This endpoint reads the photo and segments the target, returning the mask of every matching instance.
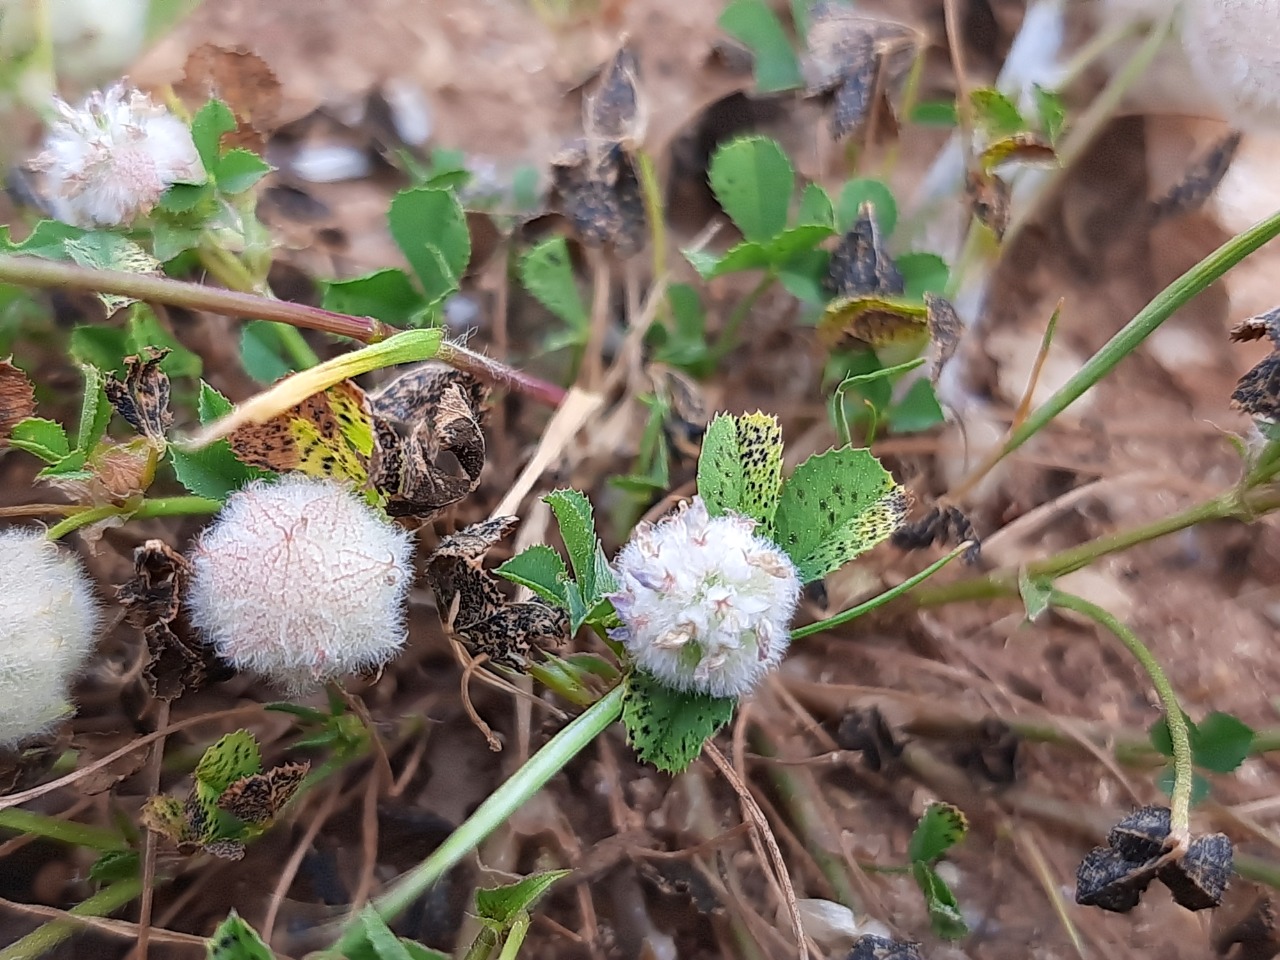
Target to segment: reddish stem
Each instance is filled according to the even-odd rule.
[[[0,254],[0,282],[28,286],[73,289],[110,294],[235,317],[269,320],[329,333],[369,344],[387,339],[400,329],[369,317],[357,317],[310,306],[168,278],[83,267],[72,263],[31,257]],[[559,406],[566,394],[565,389],[454,344],[444,343],[437,354],[441,360],[485,380],[513,390],[549,406]]]

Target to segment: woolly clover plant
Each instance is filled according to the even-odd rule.
[[[187,598],[191,619],[220,658],[238,670],[258,674],[295,693],[309,690],[327,681],[378,668],[397,654],[406,640],[405,600],[412,578],[412,537],[342,485],[300,474],[287,474],[274,482],[256,481],[234,493],[191,552],[192,577]]]
[[[89,579],[75,559],[35,529],[13,528],[0,532],[0,596],[5,604],[0,621],[0,746],[8,746],[44,731],[68,711],[69,684],[92,649],[100,616]]]
[[[819,579],[888,537],[902,524],[909,503],[905,492],[866,450],[841,448],[810,458],[783,479],[781,431],[775,417],[757,413],[739,416],[719,415],[708,427],[698,468],[698,496],[655,524],[642,524],[610,565],[593,531],[591,504],[575,491],[558,491],[547,498],[556,515],[576,579],[550,547],[533,547],[500,567],[498,572],[568,610],[575,630],[584,623],[606,630],[629,660],[623,719],[638,756],[667,771],[680,771],[696,758],[705,740],[727,721],[739,699],[749,694],[780,662],[790,641],[790,624],[803,584]]]

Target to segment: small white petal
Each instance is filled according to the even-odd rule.
[[[125,226],[148,213],[168,187],[179,182],[202,183],[207,177],[187,126],[144,94],[118,84],[105,92],[94,92],[77,111],[58,99],[54,103],[60,118],[51,125],[43,152],[30,163],[33,169],[43,172],[48,202],[56,218],[80,227]]]

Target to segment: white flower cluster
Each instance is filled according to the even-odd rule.
[[[337,483],[292,473],[274,482],[257,481],[232,494],[213,524],[205,530],[191,553],[192,573],[186,602],[190,618],[219,657],[239,670],[261,675],[293,692],[304,692],[327,681],[381,666],[397,654],[406,640],[405,600],[413,575],[411,534],[380,516],[354,493]]]
[[[90,581],[75,558],[33,528],[13,528],[0,532],[0,745],[10,745],[42,732],[68,712],[69,686],[93,647],[100,615]]]
[[[792,561],[776,545],[754,534],[755,521],[739,516],[710,517],[703,499],[695,497],[691,503],[683,503],[677,512],[655,524],[641,523],[614,562],[620,590],[610,597],[623,624],[612,636],[622,642],[639,667],[672,688],[720,697],[739,697],[751,691],[781,660],[789,644],[789,629],[802,586]]]
[[[53,215],[63,222],[86,228],[128,225],[148,213],[168,188],[178,182],[202,183],[207,176],[187,126],[144,94],[119,83],[104,92],[94,92],[77,111],[59,98],[54,103],[60,118],[52,124],[42,152],[30,165],[44,174],[46,195]]]

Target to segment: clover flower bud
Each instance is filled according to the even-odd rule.
[[[781,660],[789,644],[789,627],[802,587],[794,565],[778,546],[753,533],[755,521],[737,515],[710,517],[703,499],[696,497],[656,524],[641,523],[614,562],[619,591],[610,597],[623,625],[612,632],[641,668],[672,688],[720,697],[739,697],[751,691]]]
[[[118,84],[103,92],[94,92],[77,111],[57,97],[54,104],[60,119],[52,124],[42,152],[30,165],[44,174],[47,197],[53,215],[60,221],[87,228],[128,225],[147,213],[174,182],[204,182],[206,174],[187,125],[139,91]]]
[[[0,532],[0,745],[11,745],[43,731],[67,712],[69,685],[93,647],[100,614],[90,581],[75,558],[45,537],[42,531],[26,528],[13,528]]]
[[[1198,80],[1222,106],[1227,119],[1235,125],[1257,130],[1280,130],[1280,0],[1193,0],[1186,5],[1182,35],[1184,47]]]
[[[232,494],[213,523],[202,534],[190,555],[192,570],[187,599],[189,618],[220,658],[238,670],[260,675],[297,694],[314,688],[321,683],[380,667],[398,654],[406,639],[405,600],[413,576],[411,535],[379,514],[351,491],[336,482],[291,473],[273,482],[257,481]]]

